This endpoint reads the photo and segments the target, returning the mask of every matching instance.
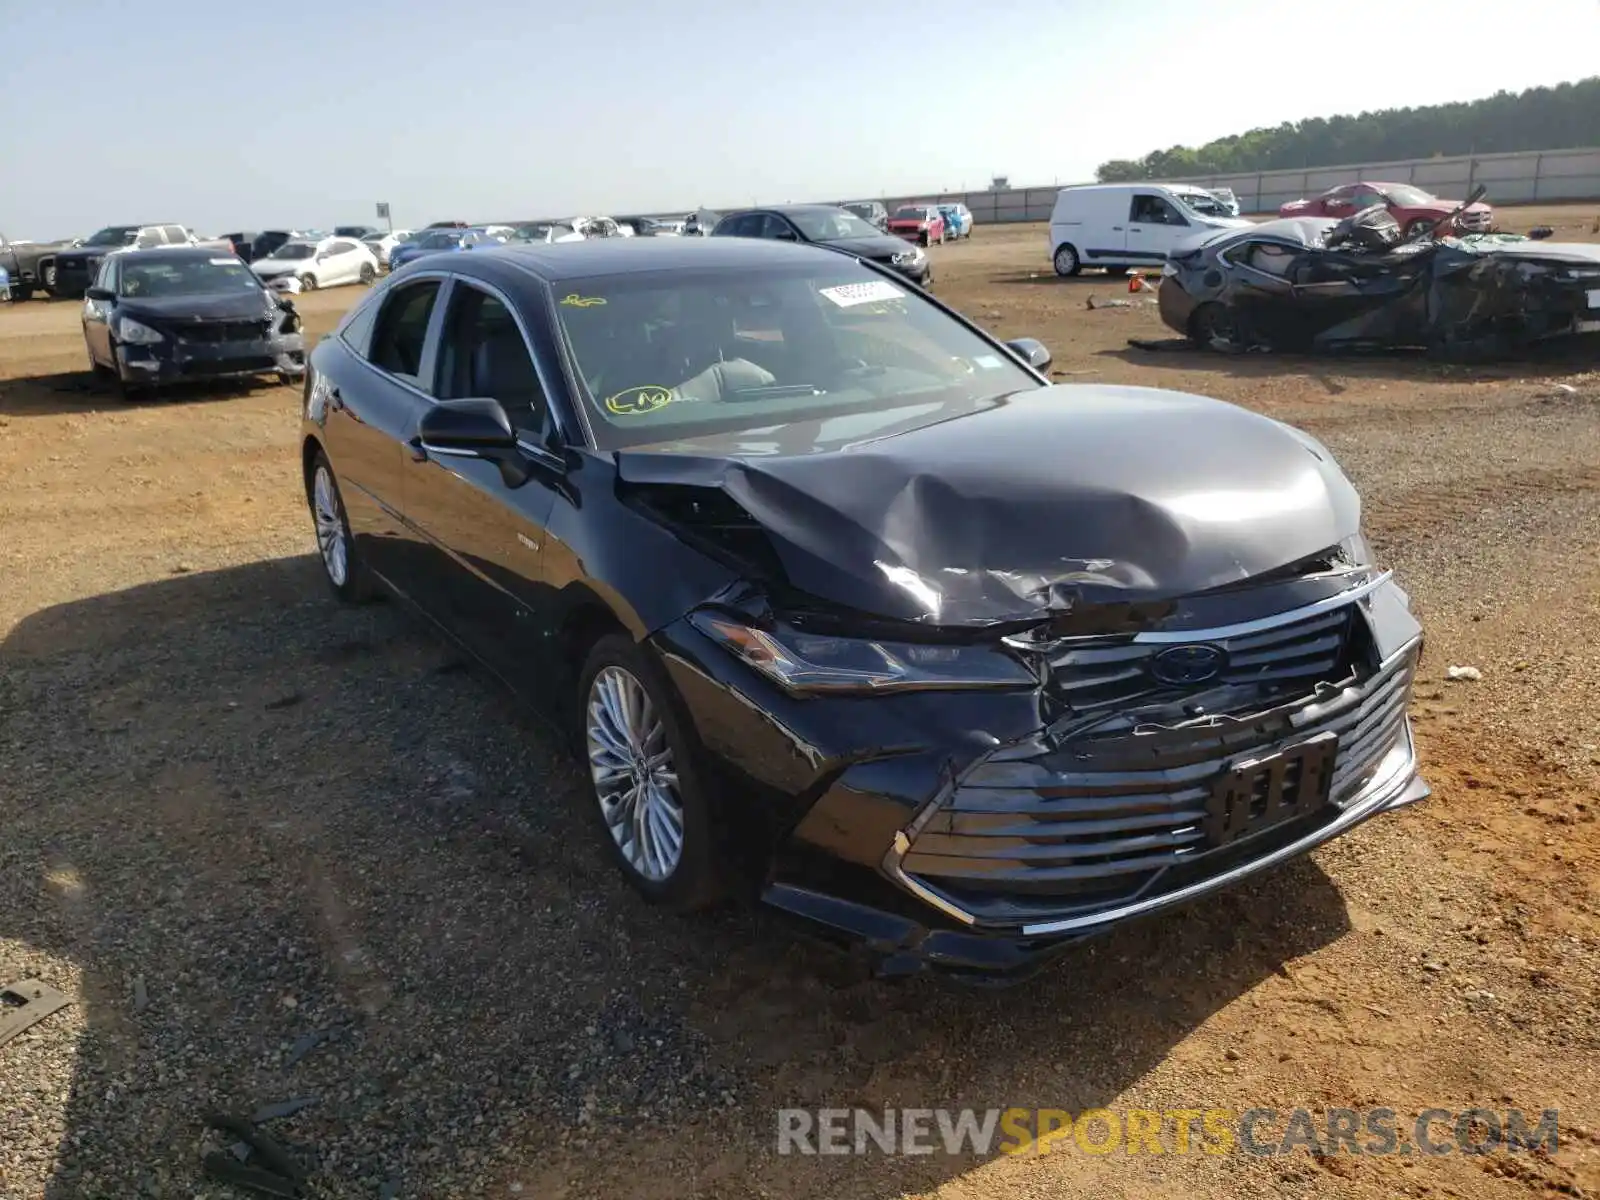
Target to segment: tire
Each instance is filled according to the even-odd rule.
[[[52,260],[41,272],[40,281],[45,290],[54,293],[57,275],[57,269],[55,264]]]
[[[10,293],[12,301],[17,303],[29,301],[34,293],[34,285],[24,284],[12,284]]]
[[[335,474],[324,452],[319,448],[314,456],[305,481],[308,506],[312,516],[324,577],[340,603],[359,604],[373,599],[377,593],[375,582],[358,556]]]
[[[316,290],[318,286],[317,280],[314,274],[308,273],[299,277],[299,281],[303,292],[311,292]]]
[[[109,382],[114,374],[113,370],[100,362],[95,358],[93,352],[89,349],[86,338],[85,346],[90,372],[97,381]]]
[[[576,707],[580,745],[590,769],[591,814],[615,865],[629,884],[649,902],[680,913],[703,910],[726,895],[728,874],[710,794],[704,785],[694,744],[667,675],[650,651],[623,634],[609,634],[595,642],[580,673]],[[608,782],[607,799],[602,800],[602,778]]]
[[[375,280],[377,273],[376,268],[368,263],[363,263],[360,269],[359,275],[360,283],[365,286],[370,286]]]
[[[1074,277],[1079,275],[1083,265],[1080,257],[1075,247],[1065,242],[1055,250],[1053,257],[1053,264],[1056,274],[1061,277]]]
[[[1188,321],[1190,339],[1203,348],[1209,348],[1217,338],[1232,342],[1238,334],[1238,324],[1233,312],[1225,306],[1216,302],[1208,302],[1198,306]]]

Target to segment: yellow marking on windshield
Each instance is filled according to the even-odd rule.
[[[584,308],[604,305],[608,302],[602,297],[591,297],[581,296],[576,293],[570,293],[559,302],[563,306]]]
[[[651,412],[663,407],[673,400],[671,389],[654,386],[641,386],[628,389],[606,398],[603,403],[608,412],[618,415],[636,415]]]

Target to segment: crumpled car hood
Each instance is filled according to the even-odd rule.
[[[1170,598],[1241,581],[1329,549],[1359,530],[1359,499],[1320,443],[1282,424],[1224,402],[1156,389],[1079,385],[1049,387],[1015,394],[992,407],[839,449],[811,449],[784,442],[773,456],[741,452],[735,435],[674,442],[673,453],[619,450],[616,465],[623,484],[672,484],[721,489],[763,527],[790,586],[862,613],[944,626],[985,625],[1036,619],[1086,603]]]

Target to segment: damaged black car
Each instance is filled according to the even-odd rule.
[[[1419,348],[1447,357],[1490,358],[1512,355],[1553,339],[1600,332],[1600,246],[1497,234],[1450,236],[1449,218],[1420,238],[1404,239],[1397,223],[1383,208],[1371,208],[1341,221],[1309,217],[1286,218],[1227,232],[1170,256],[1157,297],[1164,323],[1199,344],[1221,350],[1350,351]]]
[[[630,883],[649,899],[684,911],[747,894],[866,954],[885,975],[935,968],[984,980],[1018,976],[1081,938],[1201,896],[1304,853],[1373,816],[1423,798],[1406,712],[1422,634],[1405,595],[1362,540],[1359,498],[1326,449],[1305,433],[1224,402],[1147,388],[1050,385],[1037,341],[999,342],[883,267],[825,250],[758,239],[712,238],[521,247],[423,260],[389,277],[316,346],[307,376],[301,453],[306,492],[328,584],[345,601],[385,590],[402,595],[510,686],[557,718],[585,767],[595,834]]]

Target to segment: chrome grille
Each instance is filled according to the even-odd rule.
[[[1161,879],[1172,867],[1205,871],[1209,853],[1221,858],[1233,851],[1209,848],[1204,830],[1207,802],[1214,784],[1232,764],[1330,733],[1339,737],[1331,781],[1330,804],[1277,828],[1306,830],[1331,820],[1369,784],[1383,759],[1402,737],[1418,648],[1414,645],[1380,666],[1356,666],[1340,685],[1305,686],[1294,698],[1168,725],[1128,720],[1115,713],[1084,733],[1053,745],[1041,742],[1002,748],[971,768],[914,834],[899,866],[912,879],[947,895],[980,918],[994,920],[1092,910],[1162,889]],[[1293,648],[1292,661],[1328,661],[1330,637],[1346,638],[1352,614],[1347,610],[1278,629],[1231,642],[1247,660],[1239,670],[1269,669],[1272,649]],[[1300,782],[1292,772],[1283,786],[1292,790]],[[1269,842],[1270,830],[1254,836]]]
[[[1275,628],[1238,637],[1209,640],[1199,631],[1194,642],[1219,648],[1227,654],[1225,669],[1206,685],[1260,685],[1262,695],[1307,693],[1317,681],[1333,678],[1348,642],[1353,610],[1347,606]],[[1052,690],[1076,712],[1089,712],[1136,703],[1165,694],[1180,694],[1180,690],[1161,683],[1151,673],[1151,662],[1164,646],[1128,641],[1074,646],[1051,660]]]

